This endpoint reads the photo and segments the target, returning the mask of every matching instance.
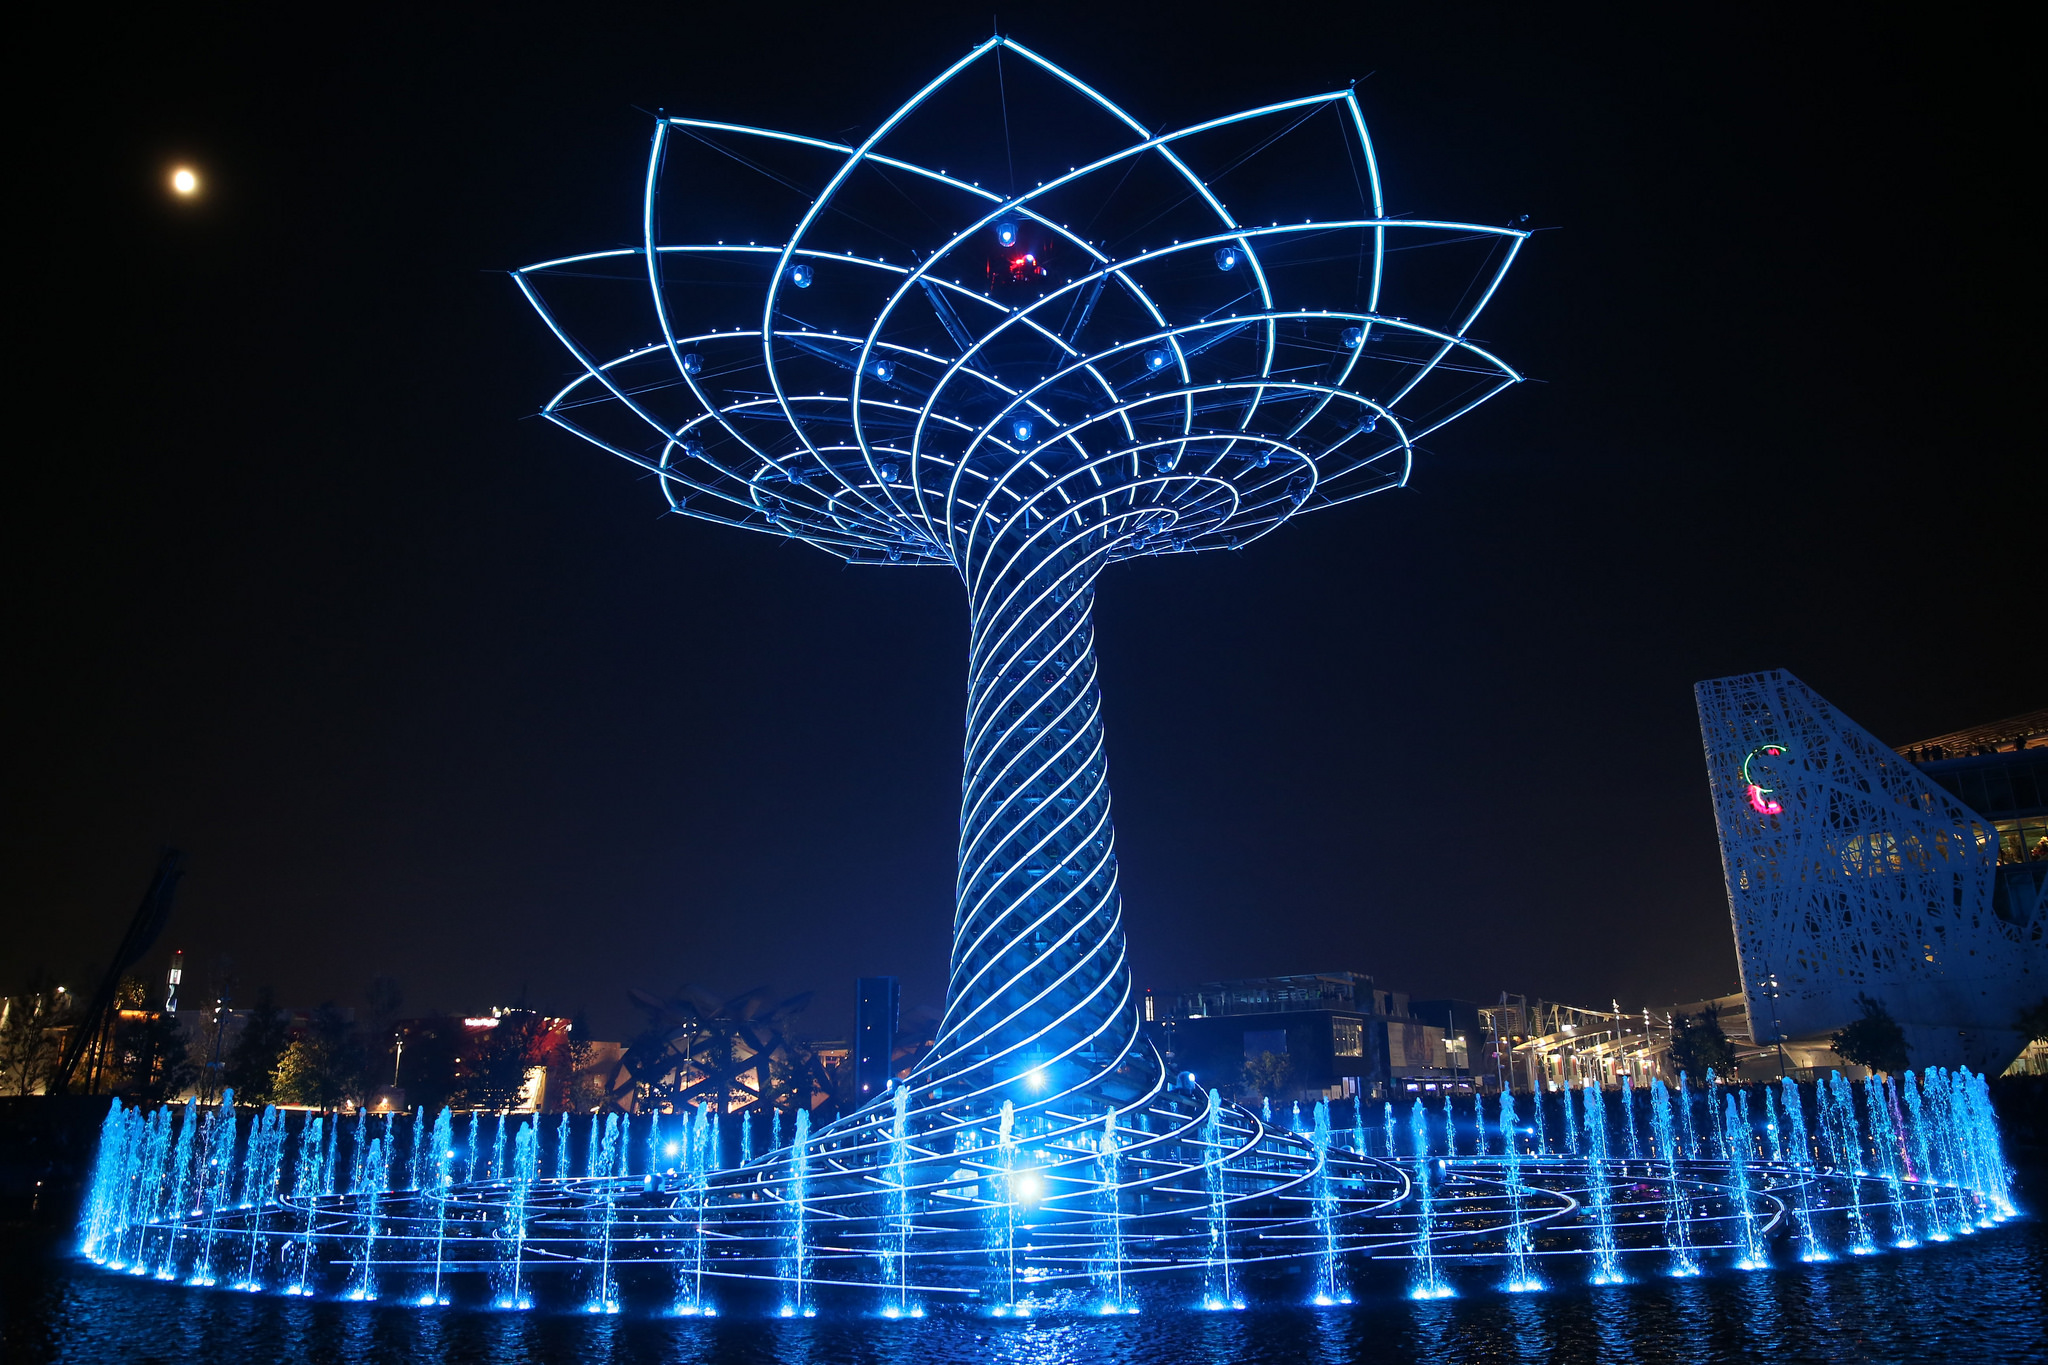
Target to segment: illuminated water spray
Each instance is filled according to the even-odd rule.
[[[524,1282],[526,1241],[531,1212],[530,1203],[537,1178],[538,1154],[538,1126],[534,1121],[517,1126],[503,1204],[503,1224],[499,1244],[500,1254],[494,1306],[503,1309],[530,1309],[533,1305]]]
[[[995,1288],[994,1313],[1028,1315],[1028,1305],[1021,1304],[1018,1291],[1017,1228],[1020,1177],[1015,1105],[1006,1099],[1001,1106],[992,1165],[984,1177],[989,1240]]]
[[[1415,1276],[1409,1292],[1412,1299],[1439,1299],[1453,1297],[1455,1293],[1441,1275],[1435,1252],[1436,1217],[1434,1208],[1433,1165],[1429,1152],[1427,1119],[1419,1098],[1410,1108],[1410,1129],[1414,1150],[1414,1182],[1416,1201]]]
[[[1623,1283],[1626,1278],[1621,1271],[1616,1235],[1606,1098],[1604,1091],[1593,1087],[1586,1092],[1585,1117],[1587,1136],[1587,1190],[1589,1209],[1594,1224],[1593,1241],[1595,1263],[1591,1281],[1598,1286]]]
[[[1740,1115],[1736,1095],[1728,1094],[1723,1100],[1722,1130],[1730,1179],[1730,1194],[1737,1216],[1737,1267],[1746,1270],[1767,1269],[1769,1258],[1763,1239],[1761,1221],[1751,1195],[1750,1168],[1753,1156],[1752,1137],[1747,1124]]]
[[[1692,1240],[1692,1204],[1690,1190],[1680,1171],[1681,1152],[1674,1122],[1672,1096],[1660,1078],[1653,1081],[1650,1099],[1653,1140],[1658,1160],[1662,1163],[1665,1192],[1663,1208],[1666,1245],[1669,1253],[1668,1274],[1682,1278],[1700,1275],[1701,1268]]]
[[[1782,1077],[1780,1083],[1787,1134],[1788,1153],[1798,1185],[1794,1208],[1801,1248],[1801,1260],[1812,1263],[1826,1262],[1834,1259],[1819,1236],[1812,1208],[1817,1161],[1807,1126],[1799,1086],[1789,1077]]]
[[[1817,1109],[1833,1168],[1861,1177],[1867,1174],[1853,1086],[1834,1070],[1827,1079],[1817,1084]],[[1850,1181],[1848,1192],[1849,1251],[1854,1255],[1871,1255],[1877,1250],[1864,1209],[1862,1180]]]
[[[1351,1303],[1352,1299],[1345,1276],[1338,1221],[1341,1213],[1336,1177],[1330,1164],[1333,1138],[1328,1100],[1316,1101],[1313,1113],[1312,1141],[1317,1151],[1317,1160],[1312,1180],[1315,1231],[1319,1244],[1311,1302],[1320,1306]]]
[[[1903,1165],[1905,1158],[1903,1137],[1899,1131],[1892,1092],[1887,1077],[1873,1072],[1864,1081],[1865,1108],[1870,1120],[1872,1154],[1877,1171],[1885,1181],[1892,1246],[1903,1249],[1918,1245],[1907,1209]]]
[[[584,1311],[595,1314],[614,1314],[620,1310],[619,1292],[613,1264],[614,1234],[617,1216],[618,1189],[623,1142],[621,1115],[609,1113],[592,1125],[586,1170],[591,1188],[591,1215],[588,1235],[591,1289]]]
[[[909,1123],[909,1089],[899,1085],[892,1091],[889,1161],[889,1208],[883,1253],[885,1281],[892,1292],[884,1308],[885,1315],[896,1317],[921,1316],[921,1307],[912,1299],[910,1291],[910,1256],[913,1227],[911,1200],[911,1149]]]
[[[240,1207],[250,1211],[247,1217],[248,1228],[241,1259],[243,1265],[232,1287],[253,1293],[262,1287],[262,1259],[269,1249],[264,1235],[265,1223],[274,1200],[283,1160],[283,1114],[268,1104],[252,1122],[247,1142],[241,1183],[242,1195]]]
[[[1100,1229],[1094,1274],[1098,1314],[1136,1313],[1137,1305],[1126,1293],[1126,1259],[1120,1202],[1123,1185],[1123,1173],[1116,1111],[1112,1108],[1105,1113],[1097,1145],[1098,1189]]]
[[[1505,1232],[1508,1263],[1508,1275],[1503,1287],[1511,1292],[1527,1292],[1544,1288],[1529,1264],[1533,1245],[1525,1208],[1525,1188],[1522,1175],[1522,1157],[1518,1135],[1518,1111],[1513,1093],[1505,1091],[1501,1094],[1499,1121],[1505,1148],[1503,1180],[1508,1199],[1509,1221]]]
[[[384,1138],[370,1139],[365,1151],[358,1183],[351,1191],[356,1207],[356,1253],[351,1285],[344,1297],[353,1301],[372,1301],[379,1297],[377,1247],[381,1229],[381,1200],[385,1191],[386,1175]]]
[[[233,1169],[232,1155],[235,1144],[235,1119],[232,1090],[224,1090],[217,1107],[206,1109],[198,1143],[198,1168],[194,1181],[200,1213],[202,1217],[199,1256],[186,1283],[207,1288],[217,1283],[213,1262],[220,1229],[220,1211],[228,1201]]]
[[[1206,1157],[1203,1167],[1208,1206],[1206,1221],[1208,1240],[1203,1308],[1213,1311],[1242,1309],[1245,1305],[1237,1290],[1232,1264],[1230,1242],[1227,1174],[1229,1153],[1221,1121],[1224,1107],[1216,1089],[1207,1091],[1208,1104],[1201,1137]]]
[[[809,1179],[810,1151],[810,1124],[808,1110],[799,1109],[795,1117],[791,1147],[791,1175],[787,1188],[788,1249],[782,1275],[787,1295],[780,1311],[782,1316],[813,1317],[818,1309],[810,1293],[812,1249],[806,1197]]]
[[[446,1265],[448,1211],[453,1181],[453,1164],[455,1153],[451,1111],[444,1105],[435,1120],[429,1140],[430,1148],[425,1165],[427,1204],[432,1225],[433,1274],[431,1284],[421,1299],[422,1304],[445,1304],[449,1302],[443,1283]]]
[[[589,1311],[607,1312],[605,1290],[619,1270],[675,1285],[674,1312],[712,1314],[704,1286],[719,1274],[776,1283],[791,1318],[817,1312],[816,1285],[873,1286],[884,1316],[922,1316],[908,1266],[942,1258],[923,1225],[947,1215],[912,1202],[950,1200],[973,1211],[970,1243],[982,1298],[998,1316],[1133,1310],[1138,1273],[1182,1267],[1201,1270],[1206,1307],[1244,1307],[1240,1247],[1264,1262],[1298,1256],[1315,1278],[1311,1297],[1342,1304],[1358,1246],[1412,1250],[1418,1297],[1447,1296],[1446,1258],[1500,1256],[1509,1289],[1533,1289],[1559,1257],[1581,1256],[1596,1283],[1618,1276],[1625,1251],[1663,1245],[1673,1274],[1701,1274],[1710,1252],[1752,1269],[1767,1263],[1773,1229],[1796,1227],[1801,1258],[1824,1261],[1822,1218],[1853,1220],[1860,1188],[1877,1188],[1894,1153],[1905,1227],[1995,1226],[2011,1196],[1982,1077],[1940,1071],[1899,1082],[1896,1110],[1884,1086],[1827,1082],[1816,1088],[1823,1142],[1809,1138],[1803,1089],[1788,1079],[1764,1094],[1766,1155],[1740,1089],[1721,1095],[1712,1127],[1726,1162],[1684,1160],[1671,1092],[1654,1082],[1649,1093],[1656,1191],[1638,1183],[1622,1204],[1601,1091],[1581,1091],[1582,1163],[1542,1157],[1531,1181],[1515,1095],[1500,1098],[1500,1155],[1438,1154],[1427,1101],[1411,1103],[1403,1171],[1341,1145],[1326,1101],[1312,1105],[1308,1163],[1252,1168],[1240,1156],[1268,1140],[1246,1113],[1189,1088],[1186,1103],[1068,1123],[1049,1163],[1028,1155],[1050,1117],[1011,1106],[962,1126],[950,1152],[920,1152],[909,1132],[914,1096],[875,1106],[904,1120],[904,1142],[857,1192],[834,1204],[812,1188],[841,1155],[799,1115],[794,1178],[758,1163],[719,1184],[716,1115],[701,1112],[652,1128],[648,1153],[673,1159],[668,1171],[629,1175],[622,1117],[588,1118],[580,1170],[562,1123],[478,1115],[363,1122],[353,1116],[222,1113],[217,1107],[110,1108],[79,1221],[79,1251],[111,1270],[238,1289],[429,1305],[463,1301],[463,1281],[490,1286],[481,1302],[515,1308],[534,1301],[546,1271],[579,1273]],[[1176,1140],[1167,1127],[1181,1124],[1201,1156],[1200,1178],[1144,1189],[1150,1149]],[[1197,1213],[1168,1260],[1158,1257],[1146,1201],[1189,1195]],[[451,1179],[461,1151],[490,1161],[504,1133],[502,1180],[465,1184]],[[749,1236],[773,1245],[773,1257],[726,1250]],[[1872,1117],[1844,1111],[1859,1095],[1878,1107]],[[731,1206],[761,1210],[752,1225],[731,1218]],[[921,1161],[939,1168],[928,1184],[916,1176]],[[1080,1263],[1064,1287],[1060,1266]]]

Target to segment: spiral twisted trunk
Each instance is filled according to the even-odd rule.
[[[1091,613],[1095,578],[1111,549],[1108,527],[1085,528],[1064,517],[1056,526],[1016,530],[1001,559],[971,578],[972,627],[957,897],[947,1009],[935,1052],[935,1072],[953,1094],[975,1094],[1044,1068],[1067,1088],[1114,1068],[1136,1038],[1123,934]]]

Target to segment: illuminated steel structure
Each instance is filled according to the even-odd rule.
[[[1208,1101],[1159,1112],[1171,1080],[1138,1032],[1120,910],[1091,612],[1097,575],[1121,559],[1242,548],[1300,515],[1403,486],[1422,440],[1520,378],[1468,335],[1526,238],[1521,229],[1388,217],[1360,105],[1350,90],[1317,93],[1158,134],[1076,77],[1013,41],[993,38],[975,48],[854,144],[680,116],[656,120],[636,245],[549,260],[516,272],[516,282],[582,369],[542,410],[549,419],[653,476],[675,513],[810,544],[851,564],[945,566],[963,578],[972,621],[951,980],[935,1048],[910,1079],[909,1132],[942,1139],[952,1167],[989,1171],[1075,1147],[1109,1108],[1122,1164],[1162,1190],[1211,1159],[1195,1147]],[[759,1164],[783,1200],[798,1173],[825,1217],[868,1191],[819,1171],[866,1171],[891,1159],[884,1104]],[[1236,1157],[1258,1152],[1272,1180],[1248,1179],[1245,1194],[1307,1180],[1316,1152],[1238,1110],[1217,1118]],[[1226,201],[1237,186],[1287,220]],[[990,1206],[1007,1179],[986,1178],[975,1198]],[[640,303],[621,332],[620,286]],[[1059,130],[1050,149],[1029,135],[1045,125]],[[984,182],[943,169],[971,160]],[[1045,1204],[1065,1198],[1056,1170]]]
[[[2013,1025],[2020,1011],[2048,990],[2048,918],[2016,896],[1995,897],[1999,840],[1993,824],[1787,672],[1775,670],[1699,683],[1695,691],[1749,1016],[1758,1043],[1822,1038],[1860,1016],[1862,994],[1879,999],[1905,1028],[1913,1065],[1965,1065],[1995,1073],[2006,1066],[2025,1043]]]
[[[1409,1100],[1405,1114],[1323,1101],[1287,1116],[1230,1105],[1192,1076],[1171,1076],[1137,1030],[1121,929],[1090,615],[1095,577],[1120,558],[1243,546],[1300,513],[1403,484],[1418,441],[1517,378],[1465,335],[1523,241],[1519,231],[1385,217],[1372,149],[1351,93],[1320,94],[1157,135],[1079,81],[1007,40],[990,40],[854,146],[675,117],[657,123],[639,246],[546,262],[516,278],[585,370],[544,411],[657,479],[677,512],[807,541],[852,563],[948,565],[967,585],[972,627],[952,981],[937,1044],[907,1082],[817,1132],[799,1109],[788,1140],[757,1156],[714,1104],[596,1116],[236,1114],[229,1104],[109,1113],[80,1225],[80,1253],[116,1271],[185,1283],[438,1306],[462,1300],[531,1309],[539,1280],[606,1315],[642,1302],[693,1317],[760,1302],[782,1317],[811,1317],[830,1299],[893,1318],[953,1302],[1001,1316],[1136,1312],[1138,1276],[1176,1270],[1200,1281],[1170,1291],[1213,1311],[1247,1306],[1261,1263],[1302,1261],[1311,1304],[1350,1303],[1364,1259],[1408,1267],[1412,1298],[1453,1294],[1449,1264],[1521,1293],[1578,1260],[1611,1285],[1628,1265],[1692,1277],[1708,1253],[1754,1270],[1786,1239],[1808,1260],[1872,1252],[1876,1208],[1900,1249],[1992,1226],[2015,1211],[1983,1078],[1937,1071],[1850,1088],[1579,1090],[1543,1097],[1525,1125],[1511,1096]],[[1791,818],[1812,786],[1781,771],[1815,742],[1805,730],[1735,737],[1736,801]],[[630,333],[595,342],[623,283],[647,306]],[[1001,146],[1001,192],[934,168],[990,163]],[[1249,220],[1228,198],[1283,205],[1289,222]],[[1049,163],[1013,129],[1058,128]]]

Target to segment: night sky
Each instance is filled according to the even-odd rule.
[[[16,38],[15,418],[7,505],[9,706],[0,986],[42,966],[90,986],[168,841],[191,860],[171,932],[202,995],[227,961],[242,1002],[269,983],[284,1004],[357,1003],[373,974],[397,976],[412,1009],[585,1008],[603,1037],[634,1026],[627,988],[816,991],[809,1031],[844,1033],[857,974],[900,974],[906,1005],[941,999],[951,911],[966,625],[959,581],[941,570],[854,571],[809,548],[672,518],[635,472],[532,416],[570,366],[502,272],[548,256],[629,243],[654,108],[835,136],[862,132],[990,29],[987,13],[874,5],[548,8],[90,11]],[[1540,227],[1475,334],[1534,379],[1431,440],[1408,489],[1303,520],[1244,555],[1175,557],[1110,570],[1096,608],[1126,920],[1138,983],[1169,991],[1224,976],[1351,968],[1413,993],[1663,1004],[1732,990],[1737,976],[1690,685],[1701,678],[1783,666],[1891,743],[2043,705],[2043,455],[2026,408],[2036,391],[2033,74],[2014,35],[1963,13],[1889,29],[1847,9],[1796,28],[1770,9],[1587,13],[1516,7],[1054,7],[1001,16],[1008,32],[1093,81],[1156,127],[1358,81],[1394,213]],[[183,160],[205,178],[196,202],[173,202],[165,178]]]

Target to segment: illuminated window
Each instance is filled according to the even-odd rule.
[[[1335,1019],[1333,1023],[1333,1049],[1336,1056],[1355,1057],[1363,1055],[1364,1032],[1362,1022],[1357,1020]]]

